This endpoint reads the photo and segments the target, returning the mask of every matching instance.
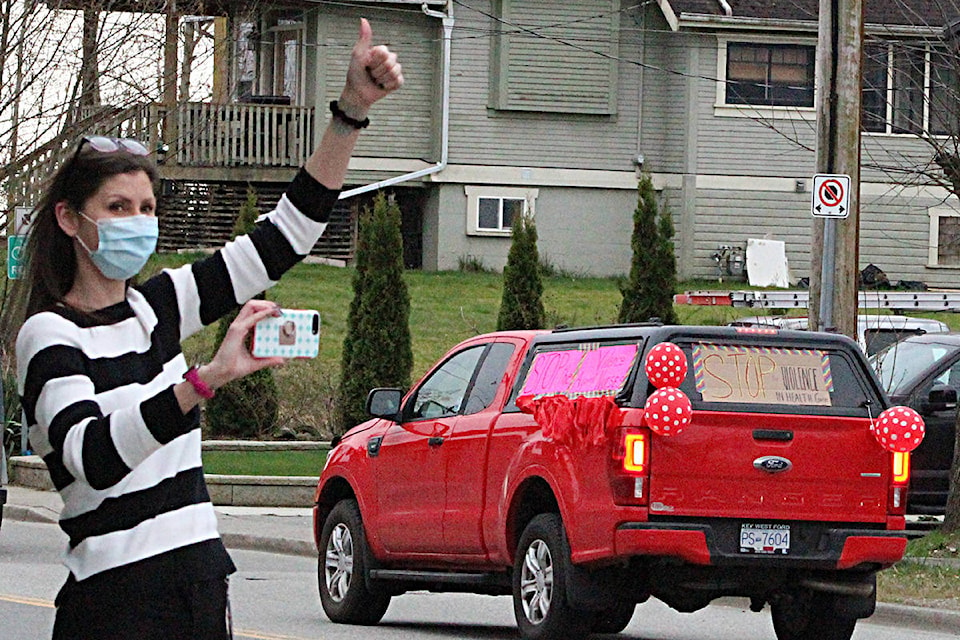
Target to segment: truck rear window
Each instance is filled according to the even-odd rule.
[[[680,345],[688,356],[688,375],[681,387],[696,407],[703,409],[819,413],[827,409],[856,409],[865,412],[868,401],[880,412],[879,400],[870,393],[867,381],[857,373],[848,355],[838,351],[746,345],[695,342]]]

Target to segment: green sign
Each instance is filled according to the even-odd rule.
[[[24,255],[23,255],[26,239],[26,235],[12,235],[7,237],[7,275],[8,279],[18,279],[22,277],[22,273],[24,262]]]

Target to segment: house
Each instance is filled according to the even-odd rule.
[[[650,172],[675,225],[680,278],[715,278],[719,246],[745,246],[748,237],[784,240],[794,279],[808,274],[813,223],[810,192],[815,166],[815,78],[818,1],[658,0],[633,4],[619,0],[444,0],[342,1],[286,0],[271,5],[222,1],[203,10],[217,16],[224,52],[218,62],[220,94],[212,103],[156,103],[112,118],[109,131],[141,135],[168,149],[163,165],[161,245],[169,248],[219,242],[249,182],[265,195],[277,194],[319,135],[329,115],[326,106],[339,89],[360,14],[370,18],[377,39],[399,52],[407,86],[375,107],[352,162],[346,191],[320,255],[350,261],[357,214],[377,188],[389,189],[403,209],[406,266],[435,270],[455,269],[466,260],[499,270],[506,263],[512,219],[522,211],[535,216],[541,256],[568,273],[605,276],[627,273],[639,171]],[[894,280],[921,280],[932,286],[952,286],[960,263],[960,212],[937,157],[949,168],[957,128],[956,59],[950,53],[953,16],[933,0],[894,3],[866,0],[860,262],[878,264]]]

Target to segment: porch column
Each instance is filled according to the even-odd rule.
[[[163,142],[169,145],[171,154],[176,154],[179,147],[178,140],[179,135],[177,117],[177,94],[178,84],[177,80],[178,62],[178,29],[180,13],[177,4],[177,0],[168,0],[166,15],[164,51],[164,67],[162,83],[163,90],[162,99],[165,112],[163,117],[162,134]]]

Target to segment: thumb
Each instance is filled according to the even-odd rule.
[[[372,29],[367,19],[365,18],[360,18],[359,36],[358,37],[357,46],[368,48],[370,47],[372,40]]]

